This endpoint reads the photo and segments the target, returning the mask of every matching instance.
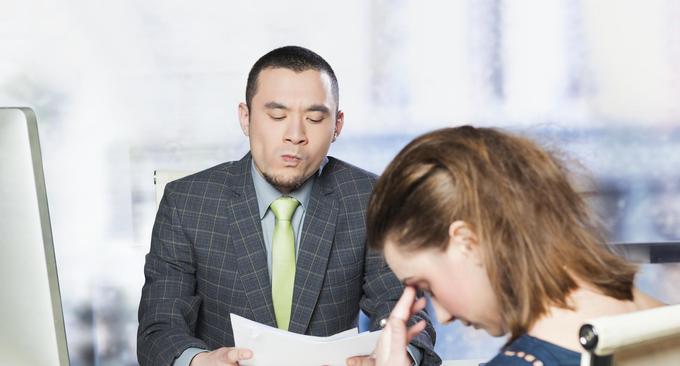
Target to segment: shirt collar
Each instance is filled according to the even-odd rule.
[[[262,220],[268,211],[272,202],[282,196],[282,193],[269,183],[256,168],[254,161],[251,161],[251,173],[256,193],[260,218]],[[318,172],[306,180],[301,187],[294,191],[289,193],[288,195],[298,200],[305,211],[308,206],[312,188],[317,175],[319,175],[328,161],[329,160],[325,157],[321,164]]]

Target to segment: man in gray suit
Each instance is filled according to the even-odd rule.
[[[138,358],[141,365],[238,365],[238,361],[252,357],[251,350],[235,349],[229,314],[233,313],[266,324],[302,334],[326,336],[355,327],[360,308],[371,318],[370,329],[377,329],[381,319],[387,317],[403,289],[380,255],[367,249],[365,241],[365,210],[376,176],[325,154],[343,129],[344,115],[338,108],[338,84],[331,66],[314,52],[300,47],[288,46],[271,51],[258,60],[249,73],[246,91],[246,102],[239,105],[241,128],[250,141],[250,152],[240,160],[225,163],[168,184],[159,208],[153,230],[150,252],[146,257],[144,285],[139,309]],[[416,364],[430,365],[442,362],[433,351],[435,334],[425,313],[420,313],[410,321],[427,320],[427,328],[412,339],[407,351]]]

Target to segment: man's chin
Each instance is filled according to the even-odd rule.
[[[266,181],[270,184],[275,187],[280,191],[285,193],[295,191],[303,185],[306,180],[305,176],[293,176],[269,175],[271,174],[263,174]]]

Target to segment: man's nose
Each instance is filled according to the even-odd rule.
[[[296,144],[302,144],[307,141],[306,137],[306,133],[303,118],[295,118],[290,120],[287,126],[285,133],[284,140],[291,143]]]

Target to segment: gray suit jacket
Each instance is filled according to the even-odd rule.
[[[211,349],[235,345],[229,315],[233,313],[275,327],[275,321],[265,248],[251,173],[251,157],[248,153],[241,161],[225,163],[168,184],[160,204],[152,234],[151,248],[145,263],[145,282],[139,307],[138,358],[141,365],[168,365],[188,347]],[[296,333],[327,336],[356,326],[359,307],[371,318],[371,329],[377,329],[379,320],[387,316],[403,289],[380,255],[369,250],[365,244],[365,210],[375,179],[374,175],[331,157],[314,184],[303,224],[298,255],[291,319],[289,330]],[[433,351],[435,335],[426,313],[419,316],[428,320],[428,329],[411,342],[423,350],[423,365],[440,364],[440,359]]]

